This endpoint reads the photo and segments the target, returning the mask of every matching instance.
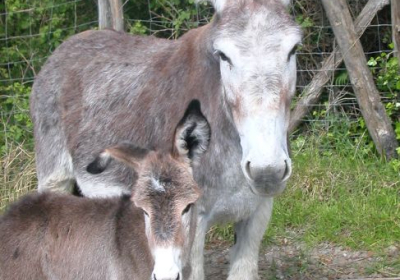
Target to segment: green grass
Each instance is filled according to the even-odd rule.
[[[382,273],[388,276],[389,277],[397,277],[399,276],[400,268],[400,260],[386,260],[385,258],[380,262],[366,269],[366,274],[370,275],[374,273]]]
[[[380,251],[395,243],[400,241],[400,174],[388,164],[375,159],[370,161],[340,155],[333,152],[326,156],[310,149],[306,149],[294,156],[294,173],[284,193],[276,199],[272,221],[266,240],[270,240],[277,236],[283,236],[288,228],[301,232],[301,239],[311,245],[321,242],[331,242],[357,249]]]

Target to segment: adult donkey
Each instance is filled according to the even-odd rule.
[[[93,176],[86,172],[85,166],[94,159],[95,150],[122,141],[130,141],[138,145],[158,149],[171,142],[172,130],[189,101],[195,98],[203,104],[203,113],[209,121],[213,134],[209,148],[193,175],[205,193],[199,202],[199,214],[197,232],[192,251],[192,279],[204,279],[203,260],[203,249],[206,231],[212,224],[231,221],[235,222],[236,242],[232,250],[229,279],[258,279],[258,248],[271,215],[274,196],[282,192],[291,173],[291,162],[288,151],[287,134],[291,99],[294,93],[296,76],[295,50],[301,39],[301,31],[285,10],[290,0],[214,0],[215,16],[210,24],[190,31],[176,41],[128,35],[112,31],[87,31],[70,38],[55,51],[36,79],[31,98],[31,112],[34,123],[39,190],[54,189],[70,191],[76,181],[84,196],[113,196],[131,192],[124,183],[135,175],[116,163],[100,176]]]

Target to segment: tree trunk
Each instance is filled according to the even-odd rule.
[[[375,85],[360,42],[357,34],[347,5],[346,0],[321,0],[328,17],[346,65],[354,91],[367,127],[379,153],[389,160],[397,157],[396,149],[398,144],[390,120],[386,114],[385,108],[381,102],[379,93]]]
[[[331,55],[322,62],[322,67],[318,71],[318,72],[313,78],[309,85],[303,90],[295,108],[291,113],[291,118],[289,127],[289,131],[292,132],[296,129],[313,104],[316,104],[322,92],[323,87],[330,79],[336,69],[342,62],[343,58],[339,51],[338,47],[335,47]],[[362,35],[378,11],[382,9],[385,6],[389,4],[389,0],[369,0],[354,23],[356,32],[359,38]]]

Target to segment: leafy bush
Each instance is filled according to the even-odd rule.
[[[397,139],[400,140],[400,74],[399,62],[398,58],[390,54],[383,52],[381,54],[375,57],[371,57],[368,62],[375,79],[378,88],[383,95],[382,98],[385,104],[386,111],[393,123]],[[390,163],[396,170],[400,171],[400,160],[395,160]],[[394,46],[392,42],[389,46],[392,50]],[[400,156],[400,146],[396,151]]]
[[[36,1],[22,0],[9,0],[0,2],[0,104],[1,112],[0,117],[4,133],[0,134],[0,151],[2,155],[7,148],[7,144],[12,142],[29,144],[28,148],[32,148],[32,126],[29,116],[29,96],[34,76],[39,72],[41,66],[52,51],[69,36],[86,29],[93,23],[97,25],[97,9],[88,1],[78,1],[74,2],[47,0]]]
[[[27,148],[32,148],[32,124],[28,114],[29,102],[29,95],[31,90],[30,86],[27,86],[19,82],[15,82],[7,86],[0,87],[0,89],[3,93],[3,98],[0,104],[1,106],[1,113],[0,115],[1,119],[4,123],[4,133],[0,134],[0,143],[3,143],[0,147],[1,154],[5,154],[7,147],[6,143],[11,141],[12,142],[25,143]]]
[[[148,2],[144,1],[140,2],[130,1],[124,7],[126,16],[129,20],[128,32],[134,34],[141,34],[154,35],[165,38],[177,38],[189,30],[207,22],[212,17],[212,9],[204,2],[195,5],[193,0],[186,1],[176,0],[153,0]]]
[[[382,52],[379,56],[371,57],[368,63],[375,78],[378,89],[383,93],[383,99],[386,105],[385,105],[387,113],[392,120],[395,124],[397,135],[397,139],[400,139],[400,85],[399,62],[397,57],[391,56],[384,52]]]

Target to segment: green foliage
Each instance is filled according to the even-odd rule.
[[[134,20],[128,28],[129,32],[133,34],[141,34],[154,35],[165,38],[177,38],[190,29],[197,27],[203,22],[207,22],[212,15],[212,11],[208,5],[204,2],[195,5],[193,0],[186,1],[180,0],[153,0],[148,2],[145,1],[133,3],[136,1],[127,2],[125,7],[126,17]],[[151,17],[152,21],[149,21],[149,17]]]
[[[323,106],[316,108],[312,113],[313,119],[305,130],[300,132],[308,131],[308,136],[318,137],[318,147],[324,155],[330,155],[336,152],[343,153],[364,159],[376,155],[374,144],[370,136],[364,120],[360,113],[348,106],[341,106],[339,110],[333,105],[329,101],[325,101]],[[382,52],[378,56],[370,58],[368,62],[387,113],[393,124],[397,139],[400,140],[400,80],[398,59],[390,54]],[[334,84],[338,86],[344,86],[348,84],[349,80],[348,72],[344,69],[335,74]],[[400,160],[393,159],[390,164],[396,171],[400,172]],[[297,141],[301,142],[302,136],[294,140],[295,146]],[[348,97],[354,98],[353,95]]]
[[[368,64],[371,68],[372,73],[375,75],[376,83],[377,81],[377,86],[379,90],[387,93],[390,97],[394,97],[400,90],[400,86],[399,63],[397,57],[391,57],[387,54],[383,52],[379,56],[375,57],[371,57],[368,62]]]
[[[140,35],[145,35],[147,31],[146,27],[139,21],[135,21],[129,28],[129,31],[127,31],[131,34]]]
[[[349,84],[349,76],[347,71],[340,71],[335,77],[335,85],[342,86]]]
[[[313,148],[319,151],[322,155],[329,156],[335,153],[354,158],[364,159],[372,157],[376,158],[374,144],[369,135],[364,119],[360,116],[355,116],[344,111],[333,111],[330,107],[329,102],[325,102],[322,107],[317,109],[312,112],[313,118],[306,127],[302,129],[298,135],[294,135],[291,144],[294,149],[304,147],[312,148],[303,140],[310,137],[318,140],[313,143]]]
[[[296,16],[295,20],[303,29],[306,28],[312,27],[314,26],[314,22],[313,21],[310,17],[301,14],[297,16]]]
[[[1,155],[5,153],[7,147],[5,144],[9,141],[14,141],[20,143],[24,142],[28,147],[32,148],[32,124],[28,114],[29,102],[29,96],[31,88],[19,82],[15,82],[12,84],[1,88],[4,94],[0,104],[1,106],[1,118],[4,122],[5,127],[2,130],[6,132],[0,135],[0,143],[4,143],[0,148]]]
[[[398,58],[384,52],[379,55],[375,57],[371,57],[368,62],[368,64],[374,76],[377,86],[378,90],[382,93],[383,100],[385,103],[386,112],[393,122],[397,140],[400,140],[400,71]],[[393,48],[393,43],[389,46]]]
[[[96,7],[89,2],[84,1],[70,2],[72,1],[50,0],[33,1],[27,0],[8,0],[0,4],[1,15],[0,20],[0,95],[1,121],[4,133],[0,134],[0,152],[4,154],[8,142],[32,144],[32,126],[29,116],[29,96],[33,80],[50,53],[68,37],[89,27],[85,23],[97,20],[97,14]]]
[[[91,8],[89,4],[85,4],[85,1],[76,2],[76,7],[74,2],[48,0],[38,1],[9,0],[5,2],[5,8],[7,15],[2,26],[3,29],[1,33],[6,34],[8,39],[0,42],[0,63],[13,63],[8,70],[11,79],[22,79],[26,80],[33,77],[37,73],[45,58],[66,38],[82,30],[87,29],[87,27],[79,27],[81,22],[88,22],[92,19],[97,17],[95,9]],[[77,11],[81,11],[86,10],[88,14],[80,14],[78,22]]]

